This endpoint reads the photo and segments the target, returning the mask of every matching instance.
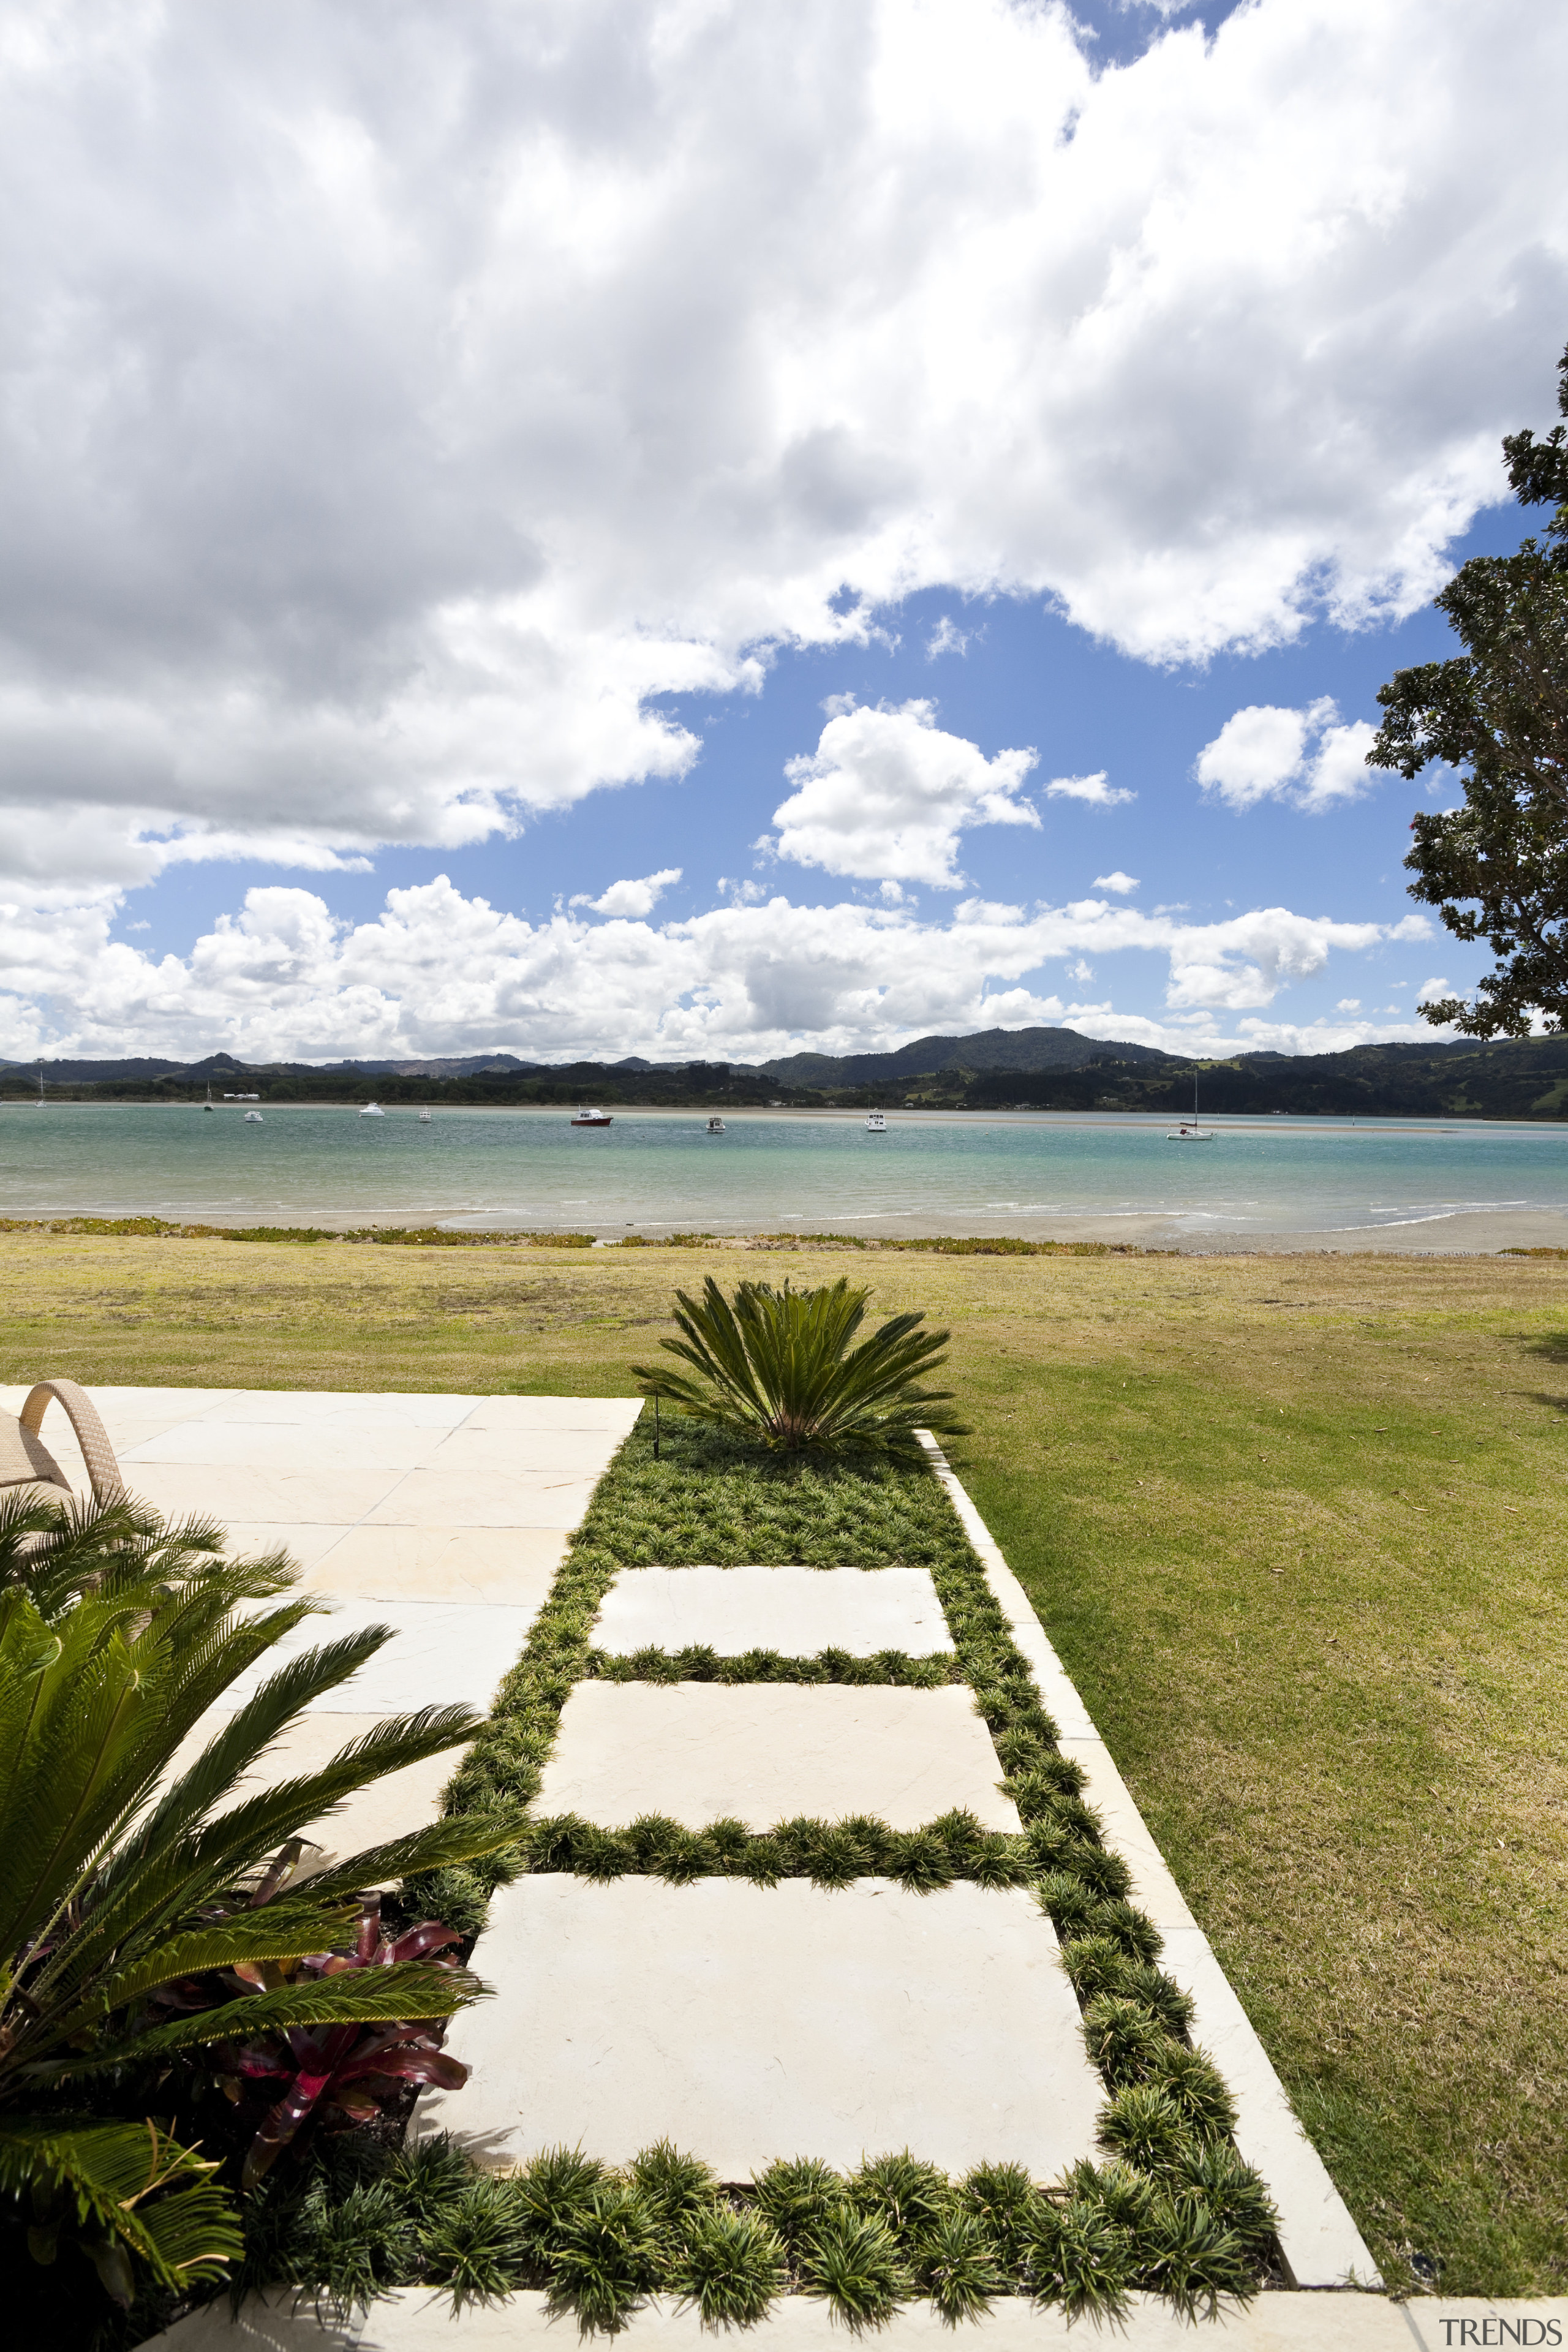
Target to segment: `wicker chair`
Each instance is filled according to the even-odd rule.
[[[49,1402],[60,1402],[76,1433],[96,1501],[103,1503],[125,1493],[125,1484],[100,1417],[87,1392],[73,1380],[60,1376],[37,1383],[28,1394],[17,1421],[0,1412],[0,1487],[26,1484],[51,1485],[70,1492],[69,1482],[38,1435]]]

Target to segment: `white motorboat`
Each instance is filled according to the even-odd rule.
[[[422,1107],[418,1113],[418,1123],[432,1123],[433,1115],[430,1107]]]
[[[868,1132],[879,1134],[886,1131],[887,1124],[885,1115],[882,1111],[874,1109],[867,1113],[865,1124]]]
[[[721,1136],[726,1132],[725,1124],[721,1117],[716,1115],[710,1118],[707,1123],[706,1132],[710,1136]]]
[[[262,1115],[258,1110],[246,1110],[243,1116],[244,1123],[264,1123]]]
[[[1198,1123],[1198,1078],[1194,1071],[1194,1110],[1191,1121],[1184,1120],[1175,1128],[1167,1131],[1165,1140],[1184,1142],[1213,1141],[1215,1138],[1215,1130],[1203,1129]]]
[[[598,1128],[608,1129],[613,1123],[613,1116],[599,1109],[585,1107],[580,1108],[570,1122],[573,1128]]]
[[[382,1118],[386,1115],[377,1102],[372,1100],[361,1108],[359,1114],[360,1118]]]

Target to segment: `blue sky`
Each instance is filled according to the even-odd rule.
[[[10,248],[0,445],[0,1053],[467,1054],[762,1056],[1041,1020],[1203,1051],[1426,1035],[1413,1009],[1423,982],[1471,986],[1486,964],[1415,915],[1401,867],[1417,789],[1361,767],[1379,684],[1453,645],[1429,598],[1466,556],[1511,548],[1526,521],[1502,497],[1501,433],[1549,422],[1568,316],[1568,176],[1554,112],[1568,32],[1522,0],[1479,17],[1453,0],[1263,0],[1202,11],[1091,0],[807,0],[784,21],[733,0],[537,0],[469,15],[303,1],[273,31],[176,0],[155,19],[64,6],[56,41],[0,92]]]

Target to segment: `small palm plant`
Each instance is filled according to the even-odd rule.
[[[961,1435],[966,1427],[947,1409],[952,1391],[927,1390],[919,1383],[944,1362],[949,1332],[924,1330],[919,1311],[892,1316],[858,1347],[850,1346],[865,1318],[869,1293],[845,1281],[802,1292],[744,1280],[729,1301],[710,1276],[700,1303],[679,1291],[676,1321],[684,1338],[662,1339],[661,1347],[696,1368],[698,1381],[662,1367],[633,1367],[644,1394],[677,1403],[689,1415],[785,1453],[863,1451],[908,1459],[918,1456],[917,1428]]]
[[[424,1958],[373,1968],[300,1971],[281,1985],[256,1976],[352,1941],[362,1889],[489,1853],[516,1837],[519,1821],[496,1815],[451,1818],[355,1855],[281,1895],[276,1850],[377,1777],[468,1739],[477,1718],[454,1706],[384,1722],[317,1770],[258,1790],[238,1785],[310,1702],[342,1685],[391,1635],[374,1626],[291,1658],[218,1725],[185,1769],[174,1769],[180,1746],[248,1670],[312,1612],[310,1600],[279,1597],[293,1573],[283,1560],[227,1561],[206,1528],[169,1530],[142,1506],[41,1503],[36,1495],[0,1506],[0,2200],[27,2199],[35,2259],[51,2262],[62,2231],[92,2261],[107,2291],[126,2305],[142,2281],[176,2292],[216,2274],[242,2250],[236,2210],[209,2162],[139,2110],[129,2084],[189,2052],[301,2029],[447,2017],[484,1990],[468,1973]],[[237,1997],[174,2016],[160,1992],[207,1971],[238,1972]]]

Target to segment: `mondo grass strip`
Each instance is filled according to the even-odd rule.
[[[922,1894],[963,1880],[995,1887],[1029,1885],[1039,1874],[1026,1837],[984,1830],[972,1813],[958,1810],[913,1831],[897,1831],[871,1817],[855,1816],[833,1822],[799,1816],[756,1833],[737,1819],[723,1819],[696,1832],[663,1816],[645,1815],[623,1830],[608,1830],[571,1814],[535,1822],[526,1850],[530,1871],[571,1873],[599,1881],[627,1875],[655,1875],[675,1885],[713,1875],[739,1876],[763,1887],[798,1877],[823,1887],[842,1887],[866,1877],[886,1877]]]
[[[957,2180],[907,2151],[873,2158],[847,2175],[809,2158],[776,2162],[745,2188],[722,2185],[703,2161],[660,2141],[617,2171],[577,2149],[553,2148],[506,2177],[481,2170],[450,2137],[437,2134],[395,2152],[354,2134],[320,2139],[309,2163],[271,2172],[248,2200],[246,2258],[231,2294],[290,2285],[343,2317],[402,2286],[436,2288],[454,2310],[521,2289],[543,2290],[554,2313],[574,2315],[581,2333],[616,2333],[656,2293],[679,2299],[709,2326],[753,2326],[784,2295],[814,2296],[852,2331],[881,2324],[901,2306],[925,2301],[949,2326],[980,2319],[1002,2297],[1115,2323],[1137,2291],[1159,2295],[1188,2319],[1251,2300],[1269,2263],[1276,2218],[1256,2174],[1219,2143],[1167,2148],[1154,2170],[1139,2171],[1121,2158],[1076,2164],[1054,2186],[1041,2187],[1017,2164],[983,2163]]]
[[[761,1648],[726,1656],[705,1645],[689,1645],[672,1653],[651,1644],[628,1654],[589,1650],[584,1677],[618,1683],[646,1683],[668,1685],[681,1683],[822,1685],[932,1688],[967,1680],[954,1654],[946,1651],[920,1656],[889,1650],[862,1656],[832,1647],[814,1655],[790,1655]]]
[[[787,1661],[766,1652],[727,1662],[704,1650],[613,1658],[592,1648],[591,1633],[602,1598],[623,1569],[676,1564],[924,1567],[931,1576],[955,1647],[952,1659],[897,1662],[970,1684],[1023,1827],[1018,1833],[988,1832],[963,1811],[907,1832],[869,1819],[785,1822],[763,1833],[730,1819],[696,1830],[655,1815],[614,1831],[571,1815],[531,1821],[523,1841],[500,1853],[411,1884],[410,1899],[469,1936],[479,1933],[493,1887],[524,1872],[565,1872],[596,1880],[642,1874],[679,1885],[718,1874],[748,1878],[763,1888],[792,1876],[830,1888],[880,1875],[925,1892],[964,1879],[996,1888],[1028,1886],[1053,1924],[1082,2016],[1086,2049],[1110,2094],[1099,2128],[1112,2162],[1100,2173],[1090,2165],[1054,2205],[1048,2263],[1035,2232],[1026,2291],[1076,2311],[1112,2312],[1135,2284],[1193,2309],[1213,2298],[1204,2278],[1251,2279],[1274,2257],[1270,2217],[1265,2251],[1242,2253],[1227,2221],[1173,2199],[1170,2182],[1232,2166],[1259,2211],[1271,2214],[1265,2189],[1235,2155],[1230,2096],[1211,2061],[1190,2045],[1191,2001],[1158,1967],[1160,1931],[1129,1902],[1129,1867],[1104,1846],[1100,1819],[1082,1800],[1083,1770],[1058,1748],[1058,1731],[947,1496],[927,1464],[786,1465],[672,1415],[657,1455],[646,1415],[605,1473],[519,1660],[446,1794],[448,1812],[534,1803],[570,1691],[582,1678],[784,1680],[816,1679],[826,1658]],[[958,2233],[923,2273],[961,2302],[975,2281]],[[816,2289],[833,2298],[867,2250],[858,2239],[818,2264]],[[681,1672],[695,1658],[711,1675]]]

